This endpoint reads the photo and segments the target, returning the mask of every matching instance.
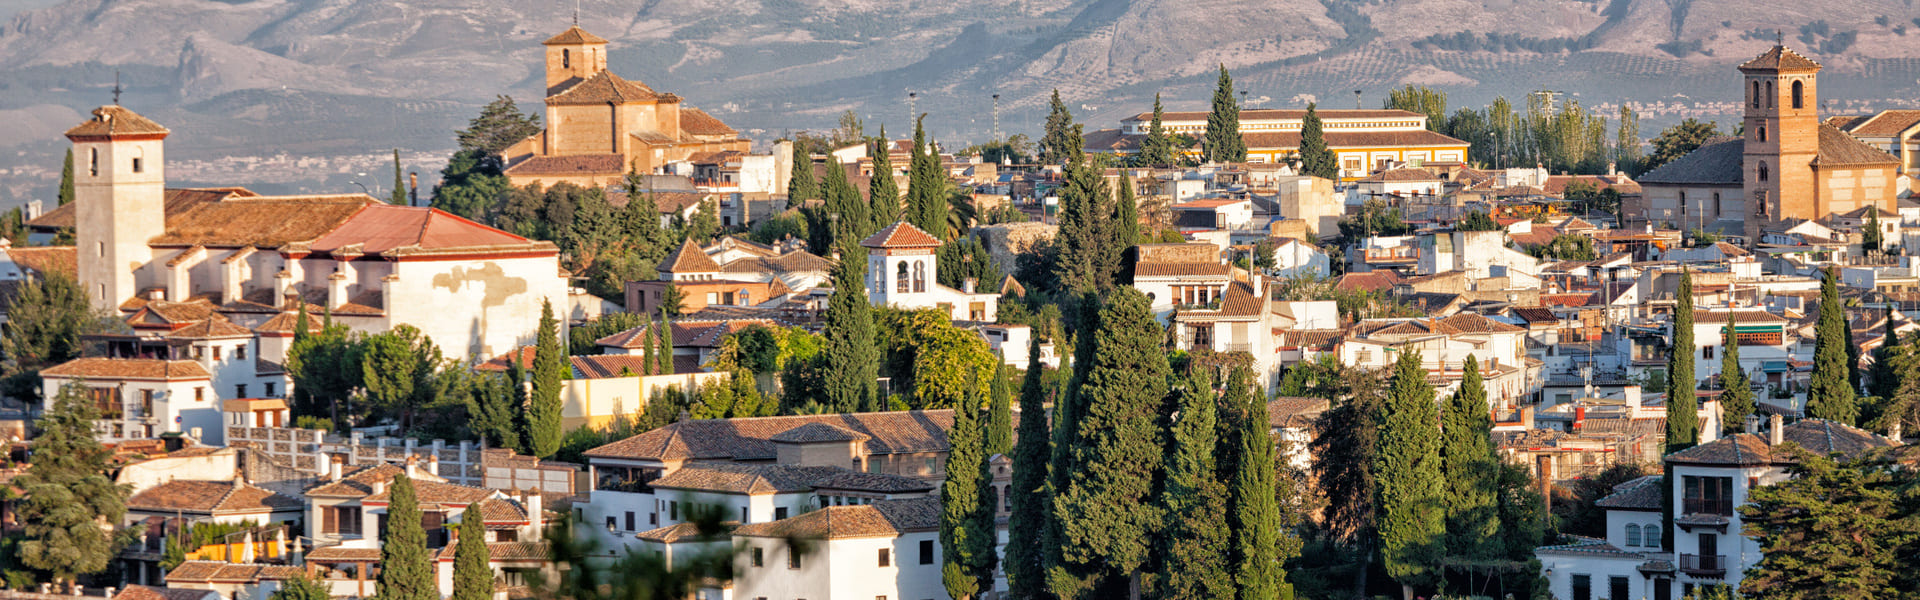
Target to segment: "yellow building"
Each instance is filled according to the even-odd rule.
[[[575,26],[545,41],[546,73],[545,130],[508,148],[503,154],[508,177],[515,187],[538,181],[550,185],[564,181],[594,188],[619,182],[628,172],[653,173],[668,163],[688,160],[696,155],[726,151],[748,152],[750,142],[724,123],[696,108],[682,106],[682,98],[622,78],[607,70],[607,41]]]
[[[1427,130],[1427,115],[1403,110],[1329,109],[1315,111],[1322,122],[1323,134],[1328,147],[1337,155],[1343,181],[1353,181],[1394,163],[1459,162],[1467,161],[1468,142]],[[1260,109],[1241,111],[1239,128],[1247,147],[1249,163],[1281,162],[1298,154],[1305,109]],[[1134,154],[1149,131],[1153,115],[1149,111],[1122,120],[1120,128],[1089,132],[1084,139],[1087,152]],[[1169,134],[1182,134],[1198,139],[1205,135],[1208,111],[1162,112],[1162,129]],[[1198,148],[1186,150],[1190,155],[1199,156]]]

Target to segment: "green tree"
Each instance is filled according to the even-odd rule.
[[[1222,64],[1219,68],[1219,76],[1214,93],[1205,134],[1204,147],[1208,161],[1217,163],[1244,162],[1246,158],[1245,140],[1241,137],[1239,129],[1239,106],[1234,94],[1233,82],[1226,68]]]
[[[877,143],[869,145],[869,155],[872,161],[873,169],[869,187],[869,213],[871,221],[869,231],[877,231],[899,220],[901,211],[901,197],[891,162],[892,141],[888,139],[882,125]]]
[[[486,530],[482,516],[475,506],[470,505],[462,512],[456,544],[454,560],[453,587],[450,600],[491,600],[493,596],[493,575],[490,565],[490,556],[486,540]]]
[[[1737,330],[1731,310],[1723,334],[1723,349],[1720,379],[1724,391],[1720,398],[1723,411],[1723,431],[1729,435],[1737,433],[1743,428],[1745,418],[1753,414],[1756,409],[1756,399],[1749,379],[1740,363]]]
[[[1501,554],[1497,536],[1500,523],[1496,496],[1499,461],[1491,439],[1491,409],[1476,358],[1469,354],[1463,367],[1464,373],[1460,390],[1451,396],[1442,413],[1441,447],[1443,472],[1447,489],[1447,551],[1450,556],[1469,558],[1494,558]]]
[[[674,374],[676,369],[673,359],[675,352],[674,344],[675,340],[671,323],[671,317],[674,312],[663,304],[659,322],[659,328],[653,339],[656,344],[655,355],[656,363],[655,374]],[[669,285],[667,290],[672,291],[676,290],[675,286]]]
[[[870,223],[869,206],[858,196],[858,191],[848,179],[844,165],[829,160],[823,192],[824,196],[823,206],[830,216],[833,244],[838,248],[857,244],[864,236]]]
[[[909,182],[906,220],[927,233],[941,239],[947,239],[948,228],[946,191],[948,186],[947,179],[941,169],[938,150],[929,146],[923,126],[924,114],[915,123],[914,149],[909,170]]]
[[[843,413],[880,410],[877,388],[879,357],[875,341],[873,314],[864,286],[865,251],[844,255],[834,269],[834,287],[825,316],[823,355],[826,359],[824,404],[832,411]]]
[[[1076,164],[1067,169],[1065,185],[1060,190],[1059,230],[1053,242],[1059,252],[1056,268],[1062,288],[1081,293],[1107,289],[1113,285],[1113,273],[1119,266],[1108,259],[1118,255],[1110,249],[1111,239],[1101,231],[1110,225],[1110,211],[1104,209],[1110,197],[1100,170],[1087,164]]]
[[[1652,140],[1653,151],[1642,166],[1644,172],[1656,169],[1691,152],[1703,145],[1708,140],[1721,134],[1714,122],[1701,122],[1693,118],[1689,118],[1664,130]]]
[[[1427,130],[1445,133],[1448,122],[1446,109],[1447,101],[1445,92],[1408,84],[1404,88],[1390,89],[1383,107],[1387,109],[1397,109],[1427,115]]]
[[[525,409],[523,405],[516,404],[522,382],[512,377],[519,370],[513,369],[507,374],[478,374],[468,380],[466,389],[469,420],[468,428],[492,447],[511,449],[521,453],[525,452],[524,441],[516,425],[517,416],[523,413]]]
[[[1666,452],[1670,453],[1692,447],[1698,443],[1700,425],[1698,420],[1696,391],[1698,384],[1695,374],[1695,351],[1692,281],[1690,272],[1683,271],[1676,296],[1676,304],[1671,331],[1672,345],[1669,352],[1667,374],[1666,439]]]
[[[341,404],[363,387],[362,377],[365,371],[361,368],[364,337],[353,333],[344,325],[332,322],[330,317],[324,319],[318,331],[311,331],[310,318],[303,302],[297,310],[294,338],[288,348],[286,368],[292,382],[293,412],[296,416],[323,417],[340,426],[351,426],[350,421],[358,415],[341,413]]]
[[[1454,225],[1458,231],[1497,231],[1502,229],[1498,222],[1491,218],[1489,214],[1483,211],[1471,211]]]
[[[1879,253],[1883,248],[1883,235],[1878,215],[1879,209],[1873,206],[1868,212],[1868,219],[1863,229],[1861,243],[1864,254],[1870,255]]]
[[[1528,249],[1528,253],[1540,258],[1572,261],[1595,260],[1598,256],[1593,245],[1593,238],[1584,235],[1574,234],[1558,234],[1546,244],[1532,247]]]
[[[436,600],[440,598],[423,524],[422,513],[418,503],[415,485],[411,478],[403,473],[396,474],[391,484],[385,532],[381,540],[381,570],[378,576],[377,595],[381,600]]]
[[[1437,414],[1432,386],[1426,380],[1427,373],[1418,352],[1404,352],[1398,358],[1386,409],[1380,414],[1378,452],[1372,467],[1376,488],[1381,559],[1387,575],[1409,590],[1432,589],[1439,575],[1435,565],[1444,550],[1446,487],[1442,471]]]
[[[983,289],[1000,281],[1001,273],[987,250],[978,237],[966,236],[949,241],[936,250],[936,261],[938,265],[937,283],[956,289],[962,289],[966,281],[971,279]]]
[[[404,171],[401,164],[399,152],[397,148],[393,150],[393,163],[394,179],[392,191],[389,200],[390,204],[403,206],[410,205],[406,191],[406,185],[404,177]]]
[[[1228,510],[1229,494],[1216,460],[1219,449],[1218,404],[1208,366],[1190,366],[1178,398],[1171,426],[1171,443],[1167,450],[1167,475],[1159,503],[1166,518],[1165,534],[1159,538],[1164,546],[1157,576],[1158,598],[1235,598],[1235,579],[1228,560],[1233,549]]]
[[[570,367],[565,345],[559,337],[558,324],[550,303],[543,301],[543,310],[536,335],[535,355],[533,361],[531,398],[527,411],[526,449],[536,457],[551,458],[559,449],[562,436],[562,387]]]
[[[94,309],[84,290],[74,276],[64,271],[47,271],[37,278],[30,278],[19,284],[9,305],[6,327],[0,329],[0,352],[4,353],[8,375],[34,374],[42,369],[78,358],[84,348],[83,336],[117,330],[124,326],[107,311]]]
[[[1139,231],[1138,202],[1135,195],[1134,183],[1131,177],[1123,175],[1120,179],[1118,193],[1114,203],[1109,231],[1109,254],[1118,257],[1131,247],[1139,243]]]
[[[1316,104],[1310,103],[1302,123],[1300,152],[1302,174],[1338,181],[1340,177],[1340,167],[1336,156],[1327,145],[1324,135],[1323,124],[1317,113]]]
[[[1842,463],[1796,447],[1789,450],[1793,456],[1787,480],[1749,490],[1748,503],[1740,507],[1743,524],[1761,546],[1761,561],[1748,571],[1739,591],[1750,598],[1780,599],[1911,597],[1915,577],[1910,558],[1920,539],[1920,522],[1911,506],[1916,482],[1911,470],[1891,468],[1871,458]]]
[[[362,381],[369,400],[382,409],[398,413],[403,430],[411,431],[415,426],[415,412],[438,400],[455,380],[441,373],[442,352],[426,335],[410,325],[401,324],[388,331],[366,337],[361,354]]]
[[[1640,137],[1638,115],[1630,106],[1622,103],[1618,116],[1614,149],[1617,168],[1630,175],[1636,175],[1641,172],[1641,164],[1644,160],[1642,147],[1643,141]]]
[[[56,583],[71,582],[77,576],[105,571],[117,550],[103,525],[121,522],[130,487],[116,483],[108,476],[112,452],[99,443],[93,428],[100,415],[80,383],[68,383],[54,396],[48,409],[35,424],[40,433],[33,441],[33,462],[11,484],[25,495],[15,509],[22,537],[17,550],[21,564],[50,574]]]
[[[1054,89],[1050,101],[1050,111],[1044,126],[1044,135],[1040,143],[1039,162],[1045,165],[1069,165],[1079,162],[1084,152],[1084,146],[1080,125],[1075,124],[1073,116],[1061,99],[1058,90]]]
[[[1009,454],[1014,449],[1013,433],[1011,368],[996,360],[996,366],[989,392],[989,406],[984,436],[986,457]]]
[[[951,598],[967,599],[980,591],[981,568],[986,556],[992,553],[994,530],[978,530],[981,475],[986,461],[977,396],[954,406],[954,425],[949,431],[950,451],[945,462],[945,477],[940,494],[942,510],[939,534],[940,545],[943,550],[942,581]]]
[[[820,198],[820,189],[813,173],[813,160],[805,145],[797,142],[793,144],[792,167],[788,188],[789,205],[798,207],[807,200]]]
[[[1176,162],[1172,140],[1163,126],[1163,110],[1160,94],[1156,93],[1152,118],[1150,122],[1147,136],[1141,141],[1138,159],[1139,164],[1150,167],[1163,168],[1173,166]]]
[[[687,221],[685,231],[686,238],[703,245],[711,243],[720,230],[717,202],[713,199],[709,198],[702,201]],[[860,210],[864,213],[864,204],[860,204]]]
[[[1051,449],[1046,407],[1048,391],[1044,378],[1045,367],[1040,361],[1040,339],[1035,335],[1029,346],[1029,363],[1023,379],[1020,402],[1022,417],[1012,459],[1013,469],[1009,486],[1008,544],[1005,553],[1005,570],[1011,597],[1027,599],[1044,598],[1048,590],[1044,551],[1052,508],[1051,491],[1048,485],[1048,466]]]
[[[1859,416],[1853,383],[1849,382],[1848,350],[1844,347],[1850,343],[1850,332],[1838,289],[1837,270],[1830,266],[1826,270],[1822,285],[1816,336],[1814,368],[1809,389],[1806,412],[1809,416],[1852,425]]]
[[[456,131],[459,150],[476,152],[491,162],[490,170],[497,174],[500,169],[501,154],[510,146],[539,133],[541,129],[538,113],[522,113],[512,99],[505,95],[498,95],[496,99],[483,107],[479,115],[470,121],[467,129]]]
[[[269,595],[267,600],[331,600],[330,591],[326,583],[315,577],[302,575],[289,578],[281,582],[279,588]]]
[[[58,192],[57,201],[57,206],[63,206],[72,202],[75,198],[74,179],[74,163],[72,150],[70,148],[66,150]]]
[[[1291,586],[1286,583],[1279,543],[1282,536],[1282,517],[1276,494],[1276,464],[1268,410],[1262,393],[1254,387],[1251,369],[1240,365],[1231,371],[1224,399],[1239,417],[1235,468],[1229,496],[1232,511],[1233,561],[1232,570],[1240,600],[1273,600],[1292,597]]]
[[[1382,414],[1387,408],[1380,373],[1346,367],[1332,359],[1313,367],[1324,367],[1324,376],[1314,378],[1325,381],[1325,387],[1313,395],[1334,401],[1333,405],[1318,419],[1316,436],[1309,445],[1321,494],[1328,500],[1324,521],[1330,537],[1342,543],[1362,543],[1371,538],[1377,516],[1374,463],[1378,460]]]
[[[1091,339],[1097,350],[1084,365],[1077,394],[1081,396],[1067,452],[1070,456],[1069,480],[1060,489],[1054,508],[1061,535],[1061,561],[1049,576],[1057,596],[1075,596],[1082,590],[1104,596],[1124,587],[1128,577],[1144,564],[1150,553],[1151,534],[1160,528],[1161,509],[1151,501],[1164,457],[1161,448],[1162,433],[1158,415],[1167,395],[1170,368],[1160,342],[1163,333],[1142,293],[1130,287],[1114,288],[1101,310]]]

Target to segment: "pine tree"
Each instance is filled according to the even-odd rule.
[[[1499,518],[1496,496],[1499,461],[1491,440],[1492,421],[1483,381],[1475,356],[1466,357],[1460,390],[1449,399],[1442,416],[1442,466],[1447,485],[1447,550],[1450,555],[1468,558],[1496,558],[1499,552],[1498,542]]]
[[[70,147],[66,152],[58,192],[57,205],[63,206],[72,202],[75,198],[74,177],[74,160],[72,151]]]
[[[1067,449],[1072,467],[1056,498],[1054,511],[1060,534],[1060,563],[1050,575],[1057,596],[1075,596],[1082,590],[1104,595],[1113,593],[1149,558],[1152,534],[1161,526],[1160,508],[1150,501],[1164,459],[1158,414],[1166,396],[1170,367],[1160,341],[1163,334],[1143,293],[1130,287],[1114,288],[1100,310],[1092,337],[1095,348],[1079,379],[1076,418]]]
[[[1310,103],[1303,121],[1300,146],[1301,174],[1332,180],[1338,182],[1340,178],[1340,169],[1337,157],[1329,148],[1324,137],[1323,122],[1318,116],[1315,103]]]
[[[29,467],[10,483],[25,495],[16,501],[15,516],[22,527],[17,549],[19,564],[51,574],[56,583],[73,581],[75,576],[105,571],[113,557],[112,544],[101,523],[119,523],[125,514],[130,487],[115,483],[108,475],[113,454],[99,442],[93,428],[100,415],[95,403],[85,396],[84,386],[71,383],[61,387],[35,425],[40,432],[33,441],[33,459]]]
[[[673,331],[668,310],[663,306],[660,318],[659,332],[655,339],[657,343],[656,357],[657,363],[656,373],[667,375],[675,374],[676,368],[673,360],[674,352],[674,342]]]
[[[997,368],[990,386],[989,412],[984,435],[985,440],[986,456],[1003,455],[1012,451],[1013,447],[1011,368],[1002,363]]]
[[[1253,375],[1249,367],[1239,366],[1232,370],[1226,390],[1226,400],[1230,405],[1238,407],[1237,463],[1229,499],[1232,512],[1233,561],[1232,570],[1241,600],[1274,600],[1291,597],[1290,585],[1286,584],[1278,544],[1281,534],[1281,516],[1275,489],[1276,464],[1268,410],[1262,394],[1252,384]]]
[[[1830,266],[1826,269],[1821,291],[1821,301],[1816,332],[1815,362],[1809,390],[1806,413],[1810,416],[1852,425],[1859,416],[1853,383],[1846,381],[1851,371],[1846,363],[1849,353],[1845,347],[1850,344],[1850,332],[1838,290],[1836,269]]]
[[[827,364],[825,372],[825,405],[832,411],[844,413],[878,410],[880,399],[877,393],[877,384],[879,357],[871,308],[864,286],[865,251],[861,250],[850,254],[844,254],[834,269],[834,287],[825,316],[824,346],[823,351]]]
[[[992,529],[978,530],[976,517],[979,507],[981,475],[986,457],[983,452],[983,426],[980,420],[977,398],[973,398],[953,410],[954,423],[948,434],[950,450],[945,463],[945,478],[940,494],[942,510],[939,533],[939,542],[943,552],[942,582],[951,599],[970,598],[979,591],[980,537],[996,535]]]
[[[899,220],[901,209],[901,199],[890,158],[892,142],[886,135],[884,126],[881,126],[879,143],[870,148],[870,155],[874,171],[870,181],[869,196],[870,231],[877,231]]]
[[[1024,376],[1020,401],[1022,417],[1012,459],[1013,465],[1009,490],[1008,544],[1005,553],[1005,569],[1011,598],[1044,599],[1048,589],[1045,573],[1045,544],[1052,507],[1048,476],[1048,465],[1051,452],[1051,435],[1046,416],[1047,387],[1044,381],[1044,366],[1040,361],[1040,340],[1036,335],[1030,343],[1028,367]]]
[[[1205,150],[1208,161],[1216,163],[1245,162],[1246,158],[1245,140],[1241,137],[1239,129],[1239,107],[1234,95],[1233,82],[1226,68],[1222,64],[1219,68],[1219,77],[1212,101],[1205,136]]]
[[[798,207],[806,201],[820,197],[820,190],[813,172],[813,162],[811,154],[804,143],[796,141],[791,144],[793,148],[792,167],[788,189],[789,207]]]
[[[1050,111],[1045,123],[1044,134],[1040,144],[1039,162],[1044,165],[1071,165],[1079,162],[1084,152],[1084,145],[1080,130],[1081,126],[1074,123],[1074,119],[1055,88],[1050,101]]]
[[[1917,482],[1911,470],[1896,468],[1870,458],[1835,464],[1835,459],[1792,448],[1788,479],[1753,489],[1740,510],[1743,524],[1760,545],[1760,561],[1746,572],[1741,591],[1750,597],[1794,599],[1831,598],[1912,598],[1916,575],[1910,559],[1920,530],[1910,502]]]
[[[377,597],[383,600],[440,600],[430,557],[428,553],[426,535],[413,481],[406,474],[397,474],[391,484],[385,534],[381,541],[381,570],[378,576]]]
[[[1387,406],[1380,416],[1378,452],[1372,467],[1376,486],[1380,559],[1387,575],[1411,590],[1432,588],[1440,576],[1435,565],[1444,548],[1446,484],[1442,474],[1434,392],[1418,352],[1402,352],[1397,362]]]
[[[403,206],[410,205],[406,191],[406,186],[398,148],[393,150],[393,163],[394,179],[392,191],[389,200],[390,204]]]
[[[1159,598],[1234,598],[1235,582],[1229,563],[1232,538],[1228,512],[1228,492],[1215,458],[1219,451],[1217,402],[1208,366],[1190,367],[1184,387],[1179,391],[1168,453],[1166,481],[1160,503],[1166,518],[1157,583]]]
[[[543,311],[538,327],[532,376],[532,397],[527,410],[528,427],[526,447],[532,455],[542,458],[549,458],[560,449],[562,438],[562,388],[569,364],[566,347],[559,337],[558,324],[549,302],[543,302]]]
[[[1699,429],[1696,391],[1698,384],[1695,375],[1695,348],[1692,282],[1690,272],[1683,271],[1676,296],[1676,306],[1672,323],[1672,345],[1669,352],[1666,417],[1666,452],[1670,453],[1692,447],[1698,443]]]
[[[474,505],[469,505],[462,513],[460,521],[454,559],[453,588],[450,600],[491,600],[493,596],[493,575],[490,565],[490,556],[485,538],[486,530],[481,513]]]
[[[947,223],[947,178],[942,174],[937,150],[929,146],[923,126],[924,114],[916,121],[915,136],[915,146],[909,172],[909,183],[906,220],[928,233],[943,240],[949,237]]]
[[[1742,430],[1745,418],[1753,414],[1756,409],[1756,400],[1749,380],[1740,363],[1739,352],[1740,345],[1732,312],[1730,310],[1723,336],[1724,351],[1722,357],[1720,380],[1724,391],[1720,397],[1723,413],[1723,431],[1728,434],[1737,433]]]
[[[1140,144],[1139,163],[1145,166],[1160,168],[1170,167],[1175,163],[1173,142],[1163,126],[1163,110],[1160,94],[1156,93],[1153,114],[1147,135]]]

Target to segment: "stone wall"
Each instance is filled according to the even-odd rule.
[[[1051,243],[1057,233],[1057,226],[1038,222],[1020,222],[978,227],[973,230],[974,234],[980,236],[997,268],[1004,274],[1014,274],[1017,268],[1016,259],[1018,254],[1031,251],[1038,245]],[[997,282],[982,282],[983,286],[999,284]]]

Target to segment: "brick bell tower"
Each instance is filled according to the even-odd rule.
[[[1742,167],[1744,195],[1750,212],[1746,228],[1749,245],[1757,244],[1762,226],[1787,219],[1818,219],[1817,185],[1812,164],[1819,151],[1819,120],[1817,108],[1817,75],[1822,66],[1777,42],[1770,50],[1737,67],[1744,77],[1744,152]]]

